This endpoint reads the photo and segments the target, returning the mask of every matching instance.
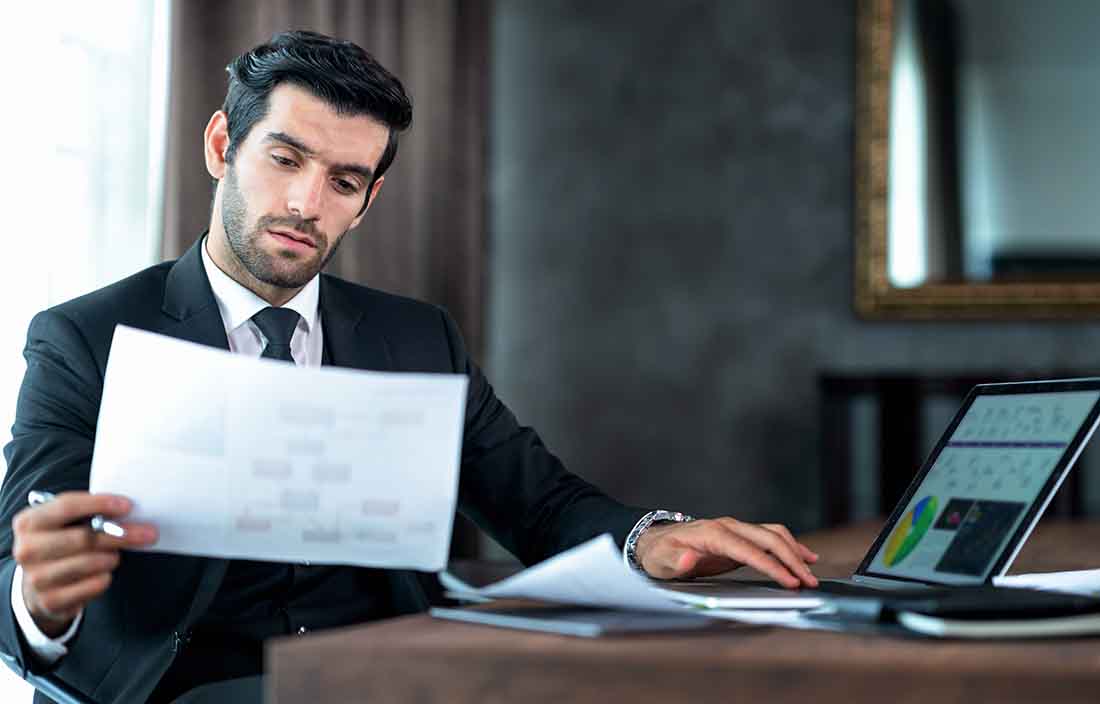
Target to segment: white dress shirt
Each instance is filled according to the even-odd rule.
[[[225,327],[230,350],[235,353],[256,357],[260,357],[267,341],[258,327],[251,319],[256,313],[271,305],[218,268],[210,257],[204,240],[202,251],[203,263]],[[291,340],[291,351],[297,366],[320,367],[323,354],[323,336],[319,306],[319,276],[314,276],[297,295],[283,306],[299,313],[300,318]]]
[[[266,345],[266,338],[251,319],[254,314],[271,305],[237,282],[219,268],[210,257],[204,240],[201,250],[204,267],[225,328],[230,351],[258,358]],[[320,367],[323,355],[323,335],[319,305],[319,276],[315,276],[284,307],[293,309],[301,316],[291,339],[291,352],[297,366]],[[56,639],[43,634],[34,622],[22,597],[23,570],[18,565],[13,573],[10,602],[15,618],[31,651],[43,664],[52,664],[68,653],[66,644],[76,633],[83,616],[82,610],[67,631]]]

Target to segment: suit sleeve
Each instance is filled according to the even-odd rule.
[[[497,397],[481,370],[469,357],[453,319],[444,312],[443,318],[455,373],[467,374],[469,381],[459,491],[459,510],[528,566],[608,531],[621,546],[628,533],[647,510],[623,505],[579,477],[567,471],[558,458],[548,450],[534,430],[520,425],[513,414]]]
[[[35,489],[51,491],[87,490],[102,383],[100,371],[83,337],[68,318],[48,310],[32,319],[24,352],[27,367],[18,398],[11,442],[4,449],[8,469],[0,492],[0,584],[10,586],[16,565],[12,555],[13,540],[12,519],[25,506],[28,491]],[[22,668],[37,672],[49,669],[30,657],[31,650],[22,637],[12,608],[0,608],[0,650],[15,657]]]

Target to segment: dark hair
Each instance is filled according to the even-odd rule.
[[[372,177],[376,179],[386,171],[395,157],[398,144],[398,133],[408,128],[412,118],[412,105],[400,81],[367,52],[354,43],[307,31],[289,31],[276,34],[268,41],[235,58],[227,67],[229,78],[223,109],[227,116],[229,143],[225,159],[231,164],[238,148],[255,124],[267,115],[270,92],[281,83],[291,83],[306,89],[335,109],[338,114],[370,116],[389,127],[389,140]]]

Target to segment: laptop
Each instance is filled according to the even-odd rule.
[[[803,590],[799,593],[829,596],[869,596],[972,586],[988,585],[1006,572],[1097,427],[1100,416],[1100,378],[985,384],[973,387],[854,573],[848,579],[821,579],[819,588]],[[712,596],[719,605],[725,596],[745,597],[747,589],[765,596],[783,588],[768,582],[716,578],[661,584],[665,588],[697,596]]]

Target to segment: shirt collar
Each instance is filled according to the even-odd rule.
[[[245,323],[261,310],[271,305],[223,272],[214,262],[207,251],[208,236],[204,238],[201,248],[204,267],[212,290],[227,331],[232,332]],[[317,321],[319,297],[319,275],[315,275],[295,296],[283,306],[298,312],[307,334],[312,331]]]

